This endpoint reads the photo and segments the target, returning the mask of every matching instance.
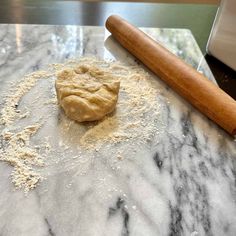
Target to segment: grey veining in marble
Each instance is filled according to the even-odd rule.
[[[140,235],[187,235],[191,236],[202,235],[217,236],[226,235],[235,236],[236,231],[236,143],[231,137],[187,103],[160,80],[156,78],[160,91],[158,95],[163,104],[161,109],[160,118],[164,123],[165,131],[155,136],[150,144],[142,147],[138,146],[134,152],[125,151],[126,158],[120,163],[115,162],[113,157],[108,158],[111,150],[98,155],[92,162],[88,155],[72,167],[66,160],[76,154],[68,152],[64,154],[57,152],[62,159],[57,166],[50,165],[47,169],[47,178],[34,190],[26,197],[21,190],[15,191],[9,179],[12,167],[0,161],[0,236],[33,235],[37,236],[50,235],[81,235],[85,236],[110,235],[119,236]],[[2,96],[8,91],[11,81],[15,81],[24,75],[35,70],[42,69],[49,63],[59,63],[68,58],[78,58],[85,55],[94,55],[103,59],[116,59],[128,64],[134,64],[139,63],[110,37],[107,31],[99,27],[53,26],[23,25],[0,25],[0,84],[1,108],[3,104]],[[192,35],[188,30],[168,29],[142,29],[215,82],[213,77]],[[49,117],[46,127],[49,136],[54,132],[55,136],[50,139],[51,145],[58,145],[57,134],[59,135],[54,119]],[[33,142],[40,143],[40,136],[36,136]],[[40,91],[33,88],[32,93],[36,96]],[[45,88],[49,94],[52,88]]]

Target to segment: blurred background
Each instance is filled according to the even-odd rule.
[[[206,54],[206,47],[209,36],[220,1],[221,0],[158,0],[116,1],[86,1],[48,0],[0,0],[0,23],[44,24],[81,25],[104,26],[105,21],[110,14],[118,14],[130,22],[139,27],[175,28],[185,28],[191,30],[197,42],[209,65],[220,87],[236,99],[236,85],[235,72],[215,58]]]
[[[115,2],[111,1],[107,2],[97,1],[92,2],[88,1],[44,0],[1,0],[0,15],[0,19],[1,23],[51,24],[94,25],[103,26],[106,19],[110,14],[119,14],[134,24],[140,27],[176,28],[186,28],[191,30],[197,41],[202,51],[205,52],[206,43],[208,38],[217,9],[218,2],[213,0],[200,0],[164,1],[166,0],[151,2]],[[188,2],[188,4],[182,3],[184,2]]]

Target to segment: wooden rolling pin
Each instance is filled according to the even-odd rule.
[[[199,110],[232,135],[236,135],[236,101],[204,76],[182,60],[173,54],[143,32],[120,17],[112,14],[106,21],[106,28],[111,32],[113,36],[119,43],[148,67],[177,92]]]

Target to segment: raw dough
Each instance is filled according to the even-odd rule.
[[[109,82],[109,78],[106,82],[106,77],[103,71],[95,67],[90,66],[80,66],[73,69],[66,69],[58,73],[57,78],[55,85],[57,94],[57,98],[60,105],[64,110],[68,117],[79,122],[100,120],[106,115],[114,110],[117,102],[120,84],[120,82]]]

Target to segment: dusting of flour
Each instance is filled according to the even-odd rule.
[[[113,145],[130,144],[135,143],[135,145],[144,144],[150,141],[157,132],[157,123],[160,111],[160,103],[158,100],[158,89],[157,85],[149,73],[137,65],[125,65],[119,62],[110,61],[108,62],[94,58],[82,58],[78,60],[69,60],[62,64],[52,64],[44,71],[37,71],[24,77],[23,79],[12,84],[10,92],[5,98],[5,102],[1,112],[0,123],[3,127],[1,133],[2,147],[0,150],[0,160],[8,163],[14,168],[10,176],[15,187],[23,189],[26,193],[30,190],[34,188],[44,179],[39,169],[44,169],[51,157],[49,152],[46,159],[40,155],[37,148],[31,144],[31,139],[48,121],[48,117],[42,118],[42,122],[30,123],[23,127],[16,127],[18,119],[28,119],[30,115],[35,117],[35,114],[22,114],[22,112],[18,107],[23,97],[34,87],[38,86],[37,83],[40,79],[44,79],[49,87],[54,85],[56,74],[60,71],[66,68],[73,68],[82,65],[94,66],[103,71],[103,80],[111,82],[120,81],[120,91],[116,109],[113,113],[108,115],[101,121],[82,123],[78,123],[68,120],[64,115],[62,121],[55,127],[59,130],[61,130],[64,136],[76,129],[75,135],[76,145],[82,150],[88,151],[91,153],[97,153],[104,148],[115,146]],[[44,97],[43,106],[52,106],[62,113],[59,107],[56,103],[56,95],[54,92],[53,97]],[[71,143],[67,141],[68,146],[65,146],[65,153],[70,147]],[[123,159],[122,155],[118,153],[117,158],[119,161]],[[74,129],[69,129],[72,123]]]
[[[120,93],[115,112],[111,115],[109,115],[102,120],[93,125],[81,136],[80,141],[81,145],[87,148],[94,148],[98,149],[106,143],[112,143],[129,142],[133,139],[138,140],[141,142],[145,142],[150,139],[152,135],[157,131],[155,123],[160,111],[160,104],[157,98],[158,94],[158,90],[155,86],[148,73],[143,70],[140,66],[125,66],[118,62],[107,63],[95,60],[87,60],[85,59],[80,63],[91,64],[95,66],[99,65],[105,72],[104,77],[110,81],[120,81]]]
[[[17,189],[23,189],[26,194],[32,189],[34,189],[43,178],[36,169],[38,167],[42,167],[44,164],[43,158],[37,153],[36,148],[30,145],[30,138],[38,131],[41,126],[38,122],[34,124],[26,127],[21,127],[18,133],[14,128],[14,122],[20,119],[28,117],[28,113],[22,113],[18,106],[21,101],[22,97],[34,87],[39,79],[48,78],[53,74],[48,71],[37,71],[23,77],[23,78],[16,82],[11,84],[10,90],[8,94],[4,100],[4,106],[1,111],[0,124],[4,127],[0,135],[1,140],[0,157],[0,161],[4,161],[13,166],[13,170],[11,174],[11,178],[12,182]]]
[[[36,133],[41,125],[37,124],[35,125],[26,127],[19,132],[13,133],[8,131],[2,132],[2,136],[4,144],[4,149],[0,153],[0,160],[8,163],[14,167],[14,169],[11,174],[12,181],[16,188],[23,188],[26,194],[30,189],[36,188],[35,187],[42,178],[39,173],[35,172],[35,167],[39,166],[43,166],[44,163],[42,158],[37,152],[34,148],[30,147],[30,142],[29,144],[30,137]]]

